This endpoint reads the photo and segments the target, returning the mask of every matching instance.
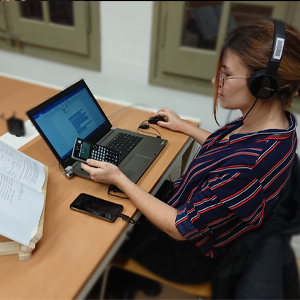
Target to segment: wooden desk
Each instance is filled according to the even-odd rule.
[[[124,215],[133,216],[138,212],[130,200],[123,200],[107,195],[107,186],[77,177],[68,180],[58,171],[57,162],[54,156],[41,138],[37,137],[19,150],[49,166],[49,174],[45,215],[44,233],[32,255],[30,260],[23,262],[19,261],[16,255],[0,257],[0,299],[70,299],[83,297],[114,254],[122,241],[125,232],[131,225],[119,218],[114,224],[101,220],[70,210],[69,206],[79,193],[84,192],[124,205]],[[183,134],[173,132],[162,128],[158,128],[163,138],[169,141],[165,148],[139,181],[138,185],[148,192],[153,192],[159,185],[169,169],[182,150],[186,150],[190,142],[189,138]],[[150,116],[152,112],[129,108],[114,115],[110,120],[113,126],[120,127],[130,130],[135,131],[139,123]],[[34,99],[33,104],[29,101],[30,95],[38,93],[34,91],[37,88],[41,94],[50,96],[57,92],[51,89],[30,85],[30,89],[25,83],[17,81],[13,83],[9,80],[10,84],[14,84],[16,90],[19,94],[21,88],[28,88],[28,101],[23,101],[25,110],[46,99]],[[99,101],[102,108],[108,115],[117,110],[120,106],[105,102]]]

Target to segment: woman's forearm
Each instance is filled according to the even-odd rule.
[[[181,132],[182,132],[190,136],[197,142],[201,145],[204,143],[207,138],[211,133],[211,132],[205,130],[195,126],[187,122],[184,122],[182,125]]]
[[[122,173],[116,183],[119,188],[130,198],[133,203],[152,223],[172,237],[181,240],[185,240],[178,231],[175,225],[175,221],[177,213],[177,210],[156,198],[143,190],[131,181]]]

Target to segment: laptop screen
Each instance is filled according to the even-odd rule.
[[[87,87],[83,80],[81,80],[72,86],[41,104],[27,113],[28,116],[34,124],[37,129],[50,147],[54,154],[59,156],[59,161],[65,162],[67,158],[70,158],[76,137],[96,141],[90,138],[100,131],[102,127],[111,127],[110,123],[100,107],[98,103]]]

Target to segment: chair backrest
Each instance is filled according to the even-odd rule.
[[[239,237],[235,242],[224,254],[215,273],[213,280],[213,298],[218,299],[223,298],[227,299],[244,298],[248,299],[261,298],[285,298],[287,294],[296,299],[300,297],[298,271],[295,256],[290,244],[290,240],[291,236],[300,232],[300,161],[297,155],[295,157],[291,175],[276,204],[260,228],[250,230]],[[283,276],[284,270],[289,270],[289,272]],[[284,288],[287,284],[289,287],[289,292]],[[288,274],[293,274],[292,279]],[[273,272],[270,270],[274,266]],[[269,270],[266,266],[270,266]],[[257,283],[256,287],[253,283]]]
[[[254,252],[249,255],[246,260],[241,274],[236,282],[234,290],[234,299],[299,299],[299,275],[295,255],[290,245],[290,241],[287,236],[275,233],[271,233],[265,236],[260,246],[256,248]]]

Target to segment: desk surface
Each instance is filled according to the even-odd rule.
[[[131,225],[119,218],[114,224],[101,220],[70,210],[69,205],[81,192],[91,194],[124,205],[124,214],[133,216],[138,212],[130,200],[119,199],[108,195],[106,186],[78,177],[67,180],[58,170],[57,161],[42,139],[37,137],[19,150],[38,160],[49,167],[49,174],[45,215],[44,232],[34,251],[30,260],[23,262],[19,261],[17,255],[5,256],[0,257],[0,299],[70,299],[75,298],[95,271],[97,267],[105,258],[122,233]],[[22,117],[22,112],[47,99],[57,92],[56,90],[1,77],[1,81],[5,80],[6,84],[0,90],[1,108],[6,99],[11,108],[17,107],[17,116]],[[188,137],[183,134],[173,132],[162,128],[158,128],[163,138],[169,141],[165,148],[139,181],[138,185],[148,192],[152,191],[158,183],[183,147],[188,143]],[[113,126],[121,127],[135,132],[140,122],[148,118],[151,112],[130,108],[114,114],[110,120]],[[118,110],[121,106],[102,101],[98,101],[107,115]],[[14,94],[23,95],[22,100]],[[2,91],[8,85],[8,91]],[[27,92],[22,92],[23,88]],[[4,100],[2,95],[6,95]]]

